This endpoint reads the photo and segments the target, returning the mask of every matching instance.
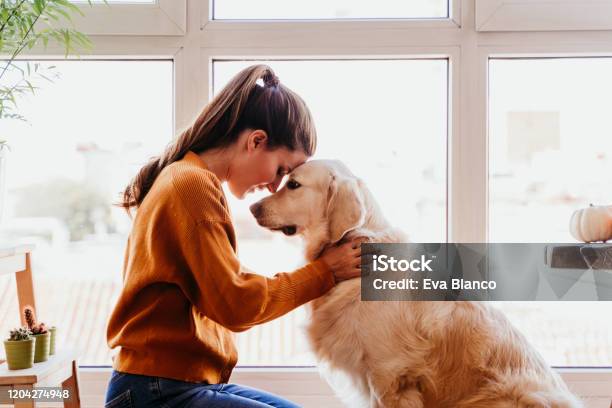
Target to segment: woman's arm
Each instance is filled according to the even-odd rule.
[[[346,246],[332,248],[316,261],[290,273],[284,272],[269,278],[242,270],[234,248],[234,234],[231,219],[221,185],[209,171],[182,171],[175,169],[171,174],[173,189],[165,198],[169,201],[158,214],[158,222],[164,224],[164,228],[158,228],[180,253],[173,257],[179,270],[178,283],[182,290],[199,311],[215,321],[233,331],[242,331],[280,316],[328,291],[334,284],[334,273],[337,280],[359,276],[355,264],[359,262],[359,250]]]
[[[311,300],[322,295],[334,286],[334,276],[329,267],[320,259],[292,272],[278,273],[271,278],[245,271],[236,256],[228,235],[231,226],[224,222],[214,221],[202,221],[196,224],[180,245],[186,265],[182,275],[182,290],[197,309],[211,319],[233,331],[243,331],[255,325],[263,323],[278,317]]]

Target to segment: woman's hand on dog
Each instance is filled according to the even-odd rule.
[[[361,251],[360,244],[366,240],[363,238],[358,238],[337,246],[335,245],[329,247],[324,250],[319,259],[321,259],[331,270],[334,276],[336,282],[359,277],[361,273]]]

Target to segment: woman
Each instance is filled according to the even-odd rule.
[[[129,212],[134,207],[138,209],[127,244],[123,274],[124,286],[108,323],[107,338],[110,348],[121,347],[113,362],[113,371],[106,394],[106,407],[296,407],[293,403],[259,390],[227,383],[238,358],[232,333],[272,320],[325,293],[338,281],[359,276],[360,242],[352,242],[326,250],[319,259],[291,273],[280,273],[271,278],[244,271],[237,258],[235,236],[230,213],[221,185],[225,181],[232,194],[239,198],[257,189],[267,188],[271,192],[276,191],[284,175],[313,155],[316,147],[316,133],[310,113],[302,99],[280,83],[271,68],[257,64],[242,71],[206,106],[193,125],[159,156],[142,168],[124,192],[122,206]]]

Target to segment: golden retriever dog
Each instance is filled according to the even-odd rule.
[[[327,294],[311,302],[311,318],[307,329],[312,348],[326,371],[326,377],[347,406],[437,408],[582,407],[581,403],[570,393],[562,380],[501,313],[484,302],[445,302],[407,301],[361,302],[360,278],[339,283]],[[306,259],[315,260],[325,247],[357,237],[365,237],[368,242],[407,242],[406,237],[386,221],[372,195],[363,183],[339,161],[315,160],[301,165],[292,172],[282,189],[252,205],[251,211],[261,226],[290,235],[299,234],[304,238]],[[339,378],[349,385],[349,390],[339,389],[335,381]]]

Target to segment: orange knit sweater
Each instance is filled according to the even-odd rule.
[[[166,167],[160,174],[137,211],[126,247],[123,271],[123,288],[110,318],[107,330],[107,340],[110,348],[121,347],[113,361],[113,368],[123,372],[169,378],[192,382],[226,383],[238,358],[232,334],[276,318],[328,291],[334,284],[332,272],[319,260],[290,273],[279,273],[271,278],[242,271],[236,255],[235,236],[226,199],[219,181],[196,153],[188,152],[183,159]]]

